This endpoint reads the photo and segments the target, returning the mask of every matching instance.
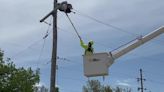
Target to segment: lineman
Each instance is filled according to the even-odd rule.
[[[80,37],[80,42],[81,46],[85,49],[85,51],[84,55],[92,55],[94,51],[93,45],[94,43],[91,39],[88,43],[88,45],[84,43],[82,39]]]

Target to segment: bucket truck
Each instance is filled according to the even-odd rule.
[[[99,53],[95,53],[92,55],[88,55],[90,56],[83,55],[83,59],[84,71],[84,75],[87,77],[104,76],[108,75],[108,69],[115,61],[117,59],[131,51],[136,48],[142,45],[147,42],[163,33],[164,33],[164,26],[161,27],[150,33],[144,36],[139,37],[136,39],[125,45],[124,46],[114,50],[108,53],[106,52]]]

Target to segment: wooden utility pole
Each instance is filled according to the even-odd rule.
[[[56,86],[55,88],[56,82],[56,64],[57,50],[57,11],[59,7],[58,3],[57,5],[57,0],[54,0],[54,3],[53,10],[49,13],[43,18],[39,21],[42,22],[44,22],[46,18],[47,19],[51,14],[53,17],[53,39],[52,52],[51,65],[51,69],[50,84],[50,92],[55,92],[55,90]]]
[[[51,65],[51,69],[50,84],[50,92],[55,92],[56,90],[56,75],[57,63],[56,65],[57,59],[57,12],[58,8],[61,12],[67,13],[71,13],[72,5],[67,3],[68,2],[64,1],[61,3],[57,3],[57,0],[54,0],[54,3],[53,10],[49,13],[43,18],[39,21],[42,22],[46,22],[43,20],[47,19],[51,14],[53,17],[53,39],[52,52]]]
[[[53,19],[53,39],[52,52],[51,65],[51,69],[50,84],[50,92],[55,92],[56,82],[56,64],[57,50],[57,8],[56,10],[57,4],[57,0],[54,0],[54,7],[53,8],[54,12],[52,13]]]

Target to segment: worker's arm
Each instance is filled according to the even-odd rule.
[[[83,42],[84,41],[80,39],[80,43],[81,47],[84,47],[82,48],[87,49],[87,45]]]

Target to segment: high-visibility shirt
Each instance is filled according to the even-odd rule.
[[[85,49],[85,53],[83,54],[88,55],[92,55],[94,51],[93,47],[91,46],[92,47],[88,47],[87,43],[86,45],[81,39],[80,42],[81,46]]]

